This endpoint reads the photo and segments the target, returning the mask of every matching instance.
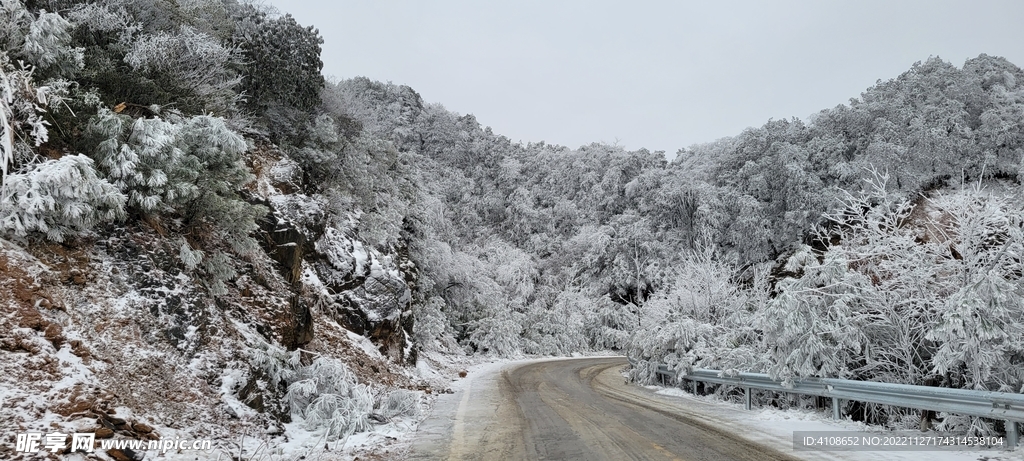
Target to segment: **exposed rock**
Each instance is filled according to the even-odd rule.
[[[269,389],[270,385],[263,371],[258,369],[252,369],[247,382],[237,393],[239,400],[251,408],[261,413],[267,413],[272,415],[279,421],[285,423],[291,422],[291,415],[287,405],[280,401],[279,396],[283,395],[285,391],[283,387],[277,390],[281,392],[276,394],[274,389]]]
[[[18,320],[19,326],[39,331],[43,331],[50,323],[44,319],[38,310],[33,307],[22,307],[18,313]]]
[[[67,403],[63,403],[52,407],[52,412],[65,416],[77,415],[82,416],[91,410],[95,405],[94,394],[89,392],[90,390],[94,391],[96,390],[80,384],[73,387],[67,397]]]
[[[330,313],[337,322],[350,331],[369,337],[387,357],[396,362],[404,361],[408,335],[405,319],[411,308],[411,288],[403,271],[394,263],[395,255],[380,255],[375,251],[364,247],[361,242],[345,235],[336,229],[327,229],[315,245],[315,250],[310,256],[311,264],[319,279],[330,294],[332,302]],[[408,262],[409,267],[415,266]]]
[[[314,203],[310,212],[304,212],[300,209],[308,203],[297,203],[284,199],[278,202],[259,202],[272,210],[259,221],[262,237],[260,241],[267,255],[279,264],[279,269],[293,292],[288,298],[287,310],[278,315],[263,319],[264,325],[258,327],[264,335],[278,340],[290,350],[302,347],[313,339],[313,318],[309,302],[301,296],[303,262],[310,248],[310,237],[318,234],[316,229],[321,228],[322,214],[316,211],[319,207]],[[242,296],[251,296],[253,291],[247,286]]]
[[[127,454],[120,450],[116,449],[108,449],[106,453],[112,458],[117,461],[130,461],[132,460]]]
[[[85,364],[89,364],[91,362],[91,358],[92,354],[84,345],[80,340],[70,340],[69,343],[73,354],[81,358]]]
[[[290,332],[292,334],[284,336],[283,341],[284,345],[290,350],[296,349],[312,341],[314,333],[312,312],[308,303],[304,298],[297,294],[292,296],[291,301],[289,305],[294,325]]]
[[[55,348],[59,349],[63,343],[65,339],[63,335],[63,330],[61,326],[55,323],[50,323],[44,330],[44,335],[45,339],[51,343]]]
[[[311,265],[324,285],[333,294],[339,294],[362,286],[371,273],[370,254],[361,243],[345,235],[336,229],[331,228],[326,230],[316,242],[309,258]]]
[[[100,427],[94,430],[96,438],[100,439],[111,438],[114,434],[114,430],[110,428],[106,427]]]
[[[268,176],[272,186],[276,188],[284,194],[293,194],[301,190],[301,184],[303,183],[302,170],[298,163],[289,158],[284,158],[274,164],[271,168]]]
[[[277,217],[274,213],[270,211],[259,223],[263,237],[261,242],[265,251],[272,259],[280,264],[282,272],[286,280],[294,286],[301,282],[302,263],[307,243],[306,235],[289,221]]]
[[[68,404],[59,406],[54,409],[54,412],[63,416],[69,416],[86,412],[92,407],[92,402],[85,400],[79,400]]]
[[[107,449],[106,454],[117,461],[140,461],[145,458],[143,453],[137,453],[130,449],[126,448],[122,450],[118,449]]]

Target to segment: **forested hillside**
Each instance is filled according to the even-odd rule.
[[[168,435],[181,428],[218,438],[254,421],[273,435],[292,422],[334,440],[369,426],[369,415],[394,412],[423,384],[410,368],[426,356],[551,354],[615,349],[642,360],[635,377],[649,380],[650,363],[767,372],[786,379],[820,376],[1021,392],[1024,388],[1024,189],[1024,71],[1002,58],[982,55],[958,66],[933,57],[808,120],[773,120],[729,138],[680,150],[670,162],[664,153],[595,144],[573,148],[540,143],[515,144],[474,119],[425,102],[412,88],[357,78],[330,83],[321,76],[319,32],[262,7],[231,1],[3,1],[0,11],[0,231],[3,315],[0,319],[6,418],[31,424],[81,424],[81,413],[104,419],[120,406]],[[873,419],[898,425],[902,415],[879,410]],[[358,335],[371,339],[376,350],[365,351]],[[129,426],[119,436],[147,437]],[[213,410],[215,424],[198,424]],[[946,418],[950,427],[973,422]]]

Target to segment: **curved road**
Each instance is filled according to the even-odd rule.
[[[746,440],[677,408],[669,408],[654,394],[647,389],[626,385],[620,371],[627,361],[623,358],[587,358],[535,362],[506,368],[490,377],[480,377],[458,395],[454,414],[436,414],[424,421],[409,454],[409,459],[491,460],[749,460],[754,461],[795,460],[791,456]]]

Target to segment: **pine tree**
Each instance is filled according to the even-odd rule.
[[[83,155],[66,155],[57,160],[49,160],[29,166],[23,171],[7,175],[0,191],[0,229],[20,237],[36,232],[44,234],[48,239],[59,242],[90,229],[99,223],[115,221],[124,217],[125,196],[120,193],[117,188],[98,177],[92,165],[92,160]]]

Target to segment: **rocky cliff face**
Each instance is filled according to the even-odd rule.
[[[260,191],[265,197],[264,203],[272,210],[261,222],[266,253],[277,263],[279,271],[297,293],[305,293],[308,300],[317,305],[321,313],[354,333],[370,338],[385,356],[397,363],[407,363],[414,360],[410,353],[412,291],[418,271],[406,252],[395,250],[382,251],[367,247],[342,225],[329,223],[324,202],[299,192],[281,177],[289,177],[278,169],[278,174],[265,178]],[[295,314],[302,315],[301,307]],[[286,189],[294,192],[285,195]],[[297,295],[300,304],[303,297]]]

